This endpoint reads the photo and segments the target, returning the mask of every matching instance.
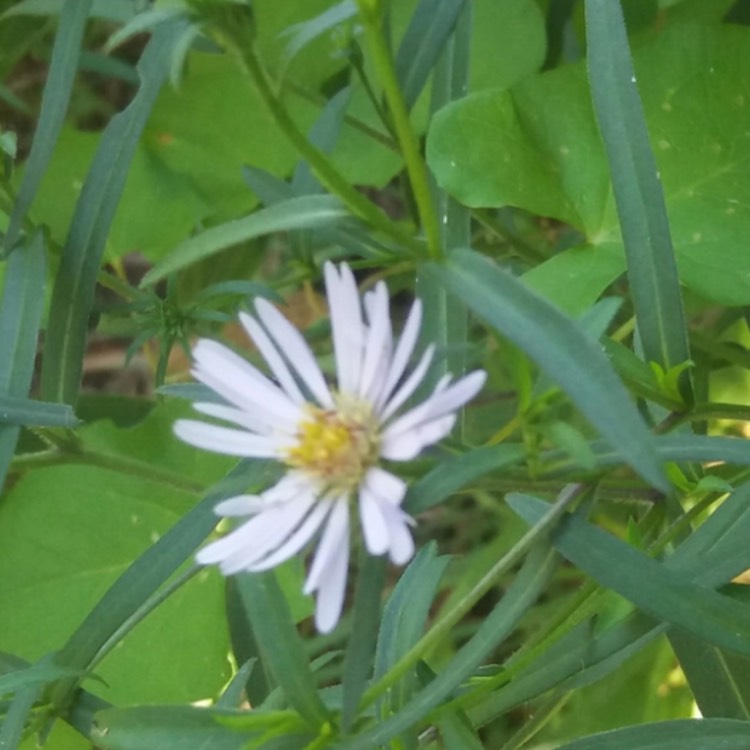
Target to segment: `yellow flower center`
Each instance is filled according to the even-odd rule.
[[[376,421],[373,416],[371,407],[357,400],[340,396],[336,396],[336,409],[326,410],[310,405],[307,409],[308,416],[298,426],[298,442],[287,451],[286,462],[289,466],[300,469],[329,487],[343,491],[352,490],[359,484],[367,470],[376,463],[379,451],[379,441]]]

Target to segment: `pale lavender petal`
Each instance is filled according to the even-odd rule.
[[[349,527],[348,496],[333,497],[334,506],[330,514],[324,531],[318,544],[304,587],[304,593],[308,594],[318,589],[321,584],[321,578],[330,562],[338,553],[342,540],[346,539],[348,544]]]
[[[364,356],[360,382],[359,395],[372,403],[384,381],[390,359],[392,343],[392,332],[388,305],[389,301],[387,289],[383,282],[379,282],[376,286],[374,291],[368,293],[364,300],[369,326],[367,331]]]
[[[324,633],[330,632],[339,621],[345,597],[349,557],[349,540],[347,532],[343,537],[334,557],[330,561],[326,568],[324,576],[319,586],[316,601],[315,623],[319,632]]]
[[[344,393],[357,394],[363,354],[364,328],[362,320],[361,304],[355,280],[350,268],[344,263],[338,269],[329,261],[324,268],[329,306],[339,390]]]
[[[273,343],[260,324],[242,311],[239,316],[242,324],[276,378],[281,387],[288,397],[298,404],[302,404],[306,401],[286,364]]]
[[[258,572],[270,569],[289,559],[302,549],[310,540],[324,521],[331,507],[331,501],[319,501],[295,532],[284,541],[276,550],[257,562],[246,568],[250,572]]]
[[[389,530],[377,498],[364,485],[359,492],[359,509],[360,519],[365,545],[369,553],[376,556],[384,554],[390,547]]]
[[[376,408],[382,408],[401,378],[413,353],[419,334],[422,318],[422,305],[420,300],[415,300],[408,316],[397,345],[381,390],[378,394],[375,403]]]
[[[220,516],[227,517],[237,517],[253,515],[265,509],[267,505],[260,496],[241,495],[219,502],[214,508],[214,513]]]
[[[393,505],[400,505],[406,493],[406,484],[403,480],[391,473],[377,466],[368,470],[363,482],[371,492],[379,498],[387,501]]]
[[[266,300],[258,299],[255,304],[256,310],[262,322],[288,362],[297,373],[321,406],[329,408],[333,405],[332,397],[319,366],[304,338],[296,328],[281,314],[279,310]]]
[[[396,392],[393,396],[384,406],[380,415],[381,422],[384,422],[396,412],[400,407],[414,392],[423,380],[430,366],[434,353],[435,349],[434,345],[429,345],[423,354],[417,366],[403,384]]]
[[[242,571],[252,570],[252,566],[283,543],[299,526],[316,501],[315,497],[311,495],[296,497],[287,503],[272,506],[252,518],[241,527],[248,542],[247,546],[224,558],[220,563],[222,573],[229,575]]]
[[[196,447],[215,452],[234,456],[258,458],[278,458],[278,442],[267,436],[254,435],[245,431],[222,427],[191,420],[178,420],[174,425],[174,433],[182,440]]]
[[[253,413],[257,410],[273,415],[278,420],[282,420],[287,423],[295,424],[299,420],[300,408],[285,393],[248,362],[228,348],[211,340],[203,339],[196,346],[193,351],[196,366],[193,372],[197,379],[202,380],[202,375],[207,372],[227,385],[232,391],[242,394],[244,403],[238,404]]]
[[[432,421],[422,423],[409,429],[391,435],[387,432],[382,436],[381,455],[388,460],[397,461],[406,461],[411,460],[418,456],[424,448],[441,440],[449,434],[453,428],[456,420],[456,414],[451,414]]]

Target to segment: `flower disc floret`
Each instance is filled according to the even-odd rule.
[[[368,470],[377,463],[379,452],[379,441],[376,421],[369,406],[355,400],[338,397],[336,401],[337,409],[324,409],[311,405],[307,405],[305,417],[298,427],[298,442],[289,448],[284,461],[289,467],[298,469],[321,483],[322,488],[335,491],[353,491],[361,482]]]

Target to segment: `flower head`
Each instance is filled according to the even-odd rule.
[[[336,626],[344,602],[349,555],[349,524],[352,505],[356,505],[366,549],[375,556],[387,553],[394,563],[403,564],[413,556],[412,518],[400,508],[406,492],[406,482],[381,466],[381,461],[406,461],[415,458],[424,448],[444,438],[454,426],[457,410],[477,394],[486,379],[484,371],[476,371],[456,381],[445,375],[425,400],[402,413],[398,412],[424,379],[433,358],[434,346],[428,347],[412,370],[408,371],[421,326],[422,306],[415,301],[397,343],[392,332],[387,289],[382,281],[361,299],[352,272],[347,265],[325,264],[325,278],[330,310],[337,383],[330,388],[303,337],[271,303],[259,298],[255,304],[256,317],[241,313],[240,320],[273,374],[274,381],[225,346],[210,340],[199,340],[194,350],[194,377],[217,393],[224,403],[195,403],[195,410],[235,426],[230,427],[190,420],[178,420],[174,431],[182,440],[201,448],[230,455],[276,459],[288,469],[280,482],[256,496],[242,495],[220,502],[215,509],[218,516],[250,517],[230,533],[200,550],[196,559],[203,564],[217,563],[224,574],[268,570],[300,552],[320,530],[320,538],[305,582],[305,593],[317,592],[316,625],[323,633]]]

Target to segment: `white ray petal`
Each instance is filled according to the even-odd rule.
[[[310,540],[324,521],[331,507],[331,501],[321,501],[316,504],[297,530],[272,552],[246,569],[252,572],[258,572],[270,569],[292,557],[304,547]]]
[[[385,422],[392,416],[415,391],[424,379],[431,364],[435,349],[434,345],[429,345],[423,354],[418,364],[402,385],[388,402],[384,406],[380,415],[381,422]]]
[[[253,565],[280,546],[297,528],[301,524],[315,502],[315,496],[298,496],[287,503],[270,507],[243,524],[244,535],[249,541],[246,547],[231,554],[220,561],[221,570],[226,575],[252,570]]]
[[[382,387],[390,359],[392,343],[392,332],[388,305],[389,301],[387,289],[385,283],[381,281],[376,286],[374,290],[365,296],[364,303],[367,314],[369,326],[367,332],[359,391],[359,395],[372,403],[378,392]]]
[[[398,508],[384,507],[383,511],[389,531],[390,542],[389,556],[392,562],[397,565],[403,565],[413,556],[415,549],[414,541],[409,526],[414,525],[414,520]]]
[[[402,376],[412,355],[418,338],[422,320],[422,305],[420,300],[415,300],[410,311],[400,336],[386,375],[382,388],[377,395],[375,402],[376,408],[381,409],[389,398]]]
[[[215,452],[235,456],[257,458],[279,458],[278,443],[268,436],[254,435],[245,431],[217,426],[202,422],[190,420],[177,420],[174,425],[174,433],[182,440],[196,447]]]
[[[273,505],[285,502],[292,499],[299,494],[313,494],[317,495],[317,489],[307,476],[299,472],[289,471],[274,485],[262,493],[261,496],[266,504]]]
[[[260,319],[289,363],[309,389],[320,405],[329,408],[333,405],[332,397],[319,366],[304,338],[300,333],[281,313],[276,307],[266,300],[258,299],[255,304],[256,310]]]
[[[267,433],[279,423],[275,417],[264,410],[258,408],[254,400],[247,397],[248,388],[234,388],[213,373],[195,366],[192,371],[196,379],[209,387],[228,402],[243,411],[254,416],[260,427],[259,432]]]
[[[345,597],[349,557],[349,540],[348,533],[345,533],[341,540],[335,556],[330,560],[318,590],[316,601],[315,623],[319,632],[324,633],[330,632],[339,621]]]
[[[211,340],[202,339],[192,352],[197,366],[192,372],[200,381],[202,372],[207,372],[218,378],[234,391],[244,395],[245,407],[252,413],[256,410],[272,414],[278,420],[282,420],[287,423],[297,423],[301,409],[285,393],[248,362],[228,348]]]
[[[406,493],[406,482],[393,474],[379,467],[375,466],[368,471],[364,479],[364,483],[373,494],[393,505],[400,505]]]
[[[286,395],[298,404],[302,404],[306,401],[286,364],[273,343],[260,324],[244,312],[240,312],[239,316],[242,324],[250,337],[258,349],[279,383]]]
[[[229,498],[218,503],[213,509],[215,514],[224,517],[237,517],[253,515],[265,509],[267,505],[260,496],[241,495],[235,497]]]
[[[360,521],[366,548],[370,554],[377,556],[384,554],[390,546],[389,530],[377,497],[364,486],[359,493],[359,505]]]
[[[429,422],[424,422],[408,430],[402,431],[392,436],[387,433],[382,436],[381,455],[388,460],[397,461],[406,461],[414,459],[424,448],[441,440],[449,434],[455,425],[456,415],[451,414]]]
[[[251,432],[259,434],[268,434],[268,425],[262,420],[247,411],[230,406],[208,402],[199,402],[193,404],[193,408],[199,412],[243,427]]]
[[[319,543],[303,589],[304,593],[308,594],[316,590],[320,585],[320,581],[329,563],[338,553],[342,539],[346,539],[348,544],[349,525],[348,496],[332,498],[334,504]]]
[[[341,265],[338,270],[329,261],[324,268],[329,306],[339,391],[351,394],[357,394],[360,376],[363,352],[364,326],[362,321],[361,306],[355,280],[350,268],[346,265]]]
[[[408,431],[420,426],[423,422],[431,422],[451,412],[455,412],[476,395],[481,389],[486,379],[486,373],[482,371],[476,371],[445,387],[445,378],[440,382],[431,396],[424,402],[398,418],[384,432],[392,438],[400,433]]]

